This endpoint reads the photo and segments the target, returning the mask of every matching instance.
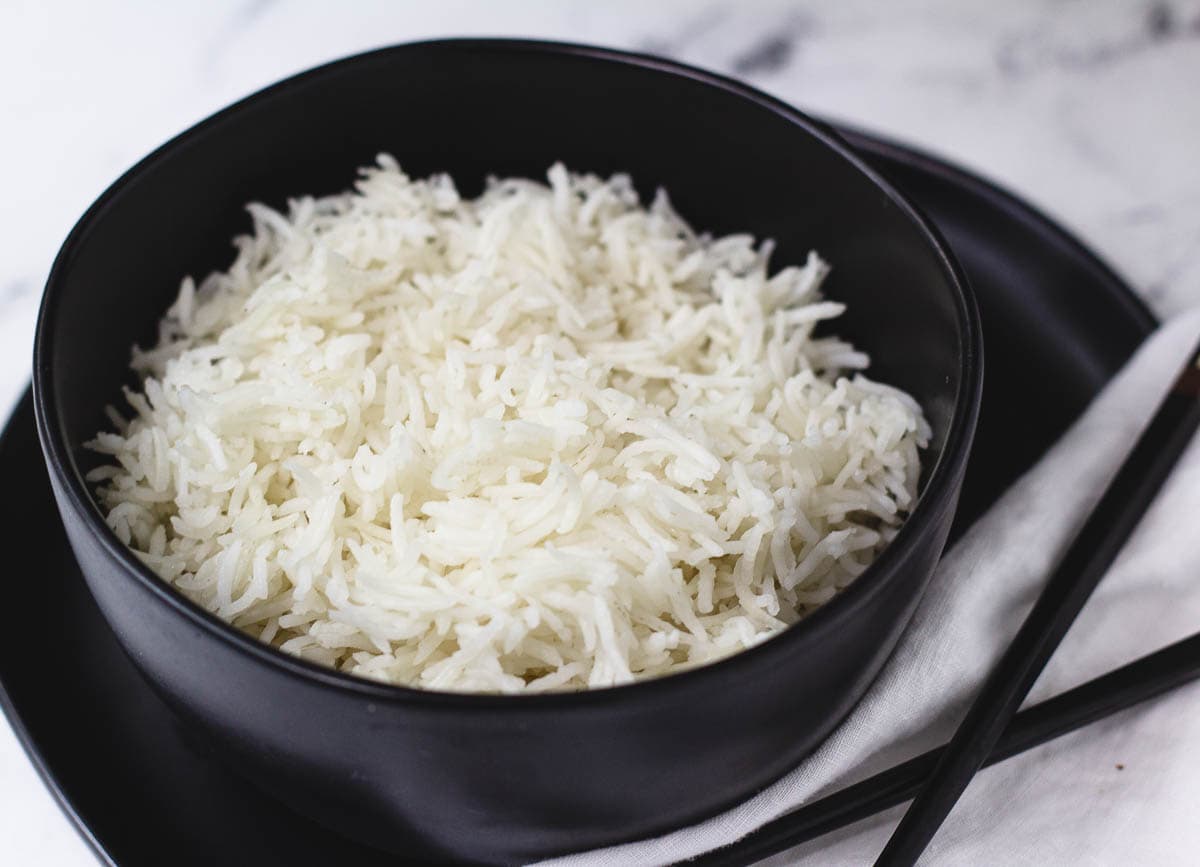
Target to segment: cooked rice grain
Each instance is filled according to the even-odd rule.
[[[874,560],[912,506],[928,426],[911,397],[865,378],[866,357],[835,337],[813,338],[813,327],[844,309],[819,294],[828,267],[813,253],[804,265],[768,273],[771,245],[742,234],[716,238],[697,234],[672,210],[663,192],[643,208],[628,177],[575,176],[556,164],[544,184],[522,179],[491,180],[479,199],[465,200],[446,175],[413,181],[383,155],[348,194],[292,200],[285,214],[251,204],[252,233],[236,239],[236,261],[196,285],[188,278],[162,322],[157,347],[133,353],[142,391],[126,393],[133,416],[88,445],[112,460],[91,474],[111,529],[166,581],[215,614],[288,652],[370,678],[443,690],[512,692],[604,686],[705,663],[758,643],[830,599]]]

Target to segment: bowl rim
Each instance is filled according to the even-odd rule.
[[[855,615],[876,595],[919,538],[931,531],[936,517],[955,506],[955,478],[965,466],[981,404],[983,372],[983,338],[977,303],[968,280],[939,230],[923,212],[854,150],[834,129],[754,87],[720,74],[644,53],[561,41],[514,38],[467,37],[420,40],[394,44],[339,58],[288,76],[242,98],[173,136],[130,167],[97,198],[73,227],[56,256],[47,279],[36,323],[33,357],[33,393],[38,435],[48,466],[70,506],[96,543],[153,597],[196,626],[280,674],[341,691],[352,697],[387,704],[519,713],[542,709],[571,710],[624,701],[668,701],[685,690],[719,687],[715,678],[750,674],[750,667],[783,662],[798,643],[818,641]],[[139,175],[202,133],[272,97],[347,68],[406,51],[480,51],[559,56],[630,67],[696,82],[749,101],[792,123],[843,158],[887,197],[919,231],[925,244],[932,249],[953,293],[957,334],[961,342],[960,377],[944,448],[929,473],[921,496],[891,542],[854,582],[807,617],[756,645],[694,668],[616,685],[581,690],[524,694],[454,692],[374,681],[286,653],[227,623],[160,579],[117,538],[104,521],[63,433],[50,362],[60,305],[58,287],[74,250],[109,203]]]

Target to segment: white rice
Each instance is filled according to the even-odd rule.
[[[756,644],[828,600],[860,574],[890,539],[912,505],[928,427],[911,397],[862,376],[867,357],[835,338],[813,339],[812,327],[844,310],[818,291],[828,267],[813,253],[803,265],[768,273],[770,246],[744,234],[715,238],[696,234],[659,194],[648,209],[640,204],[629,178],[574,175],[556,164],[546,185],[522,179],[492,180],[478,200],[464,200],[446,175],[413,181],[383,155],[348,194],[291,201],[286,215],[252,204],[253,233],[236,239],[237,261],[196,285],[188,278],[162,322],[158,347],[132,354],[143,388],[126,396],[134,415],[88,445],[112,460],[90,474],[112,530],[166,581],[208,610],[285,651],[369,678],[442,690],[513,692],[605,686],[702,664]]]

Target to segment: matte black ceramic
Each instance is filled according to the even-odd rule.
[[[48,282],[35,345],[34,385],[39,434],[66,531],[90,588],[126,650],[161,696],[234,767],[298,810],[375,846],[446,857],[514,861],[637,838],[702,818],[744,797],[784,773],[824,737],[857,700],[891,650],[924,589],[950,528],[979,408],[982,371],[979,327],[973,302],[953,261],[926,220],[828,128],[749,88],[706,73],[646,58],[587,48],[523,42],[473,40],[415,44],[374,52],[307,72],[238,103],[165,145],[120,179],[85,215],[63,247]],[[875,375],[909,390],[923,403],[934,430],[920,503],[894,543],[846,592],[785,634],[716,665],[653,681],[583,693],[510,697],[444,694],[396,688],[360,680],[290,658],[222,624],[159,582],[107,530],[82,478],[91,459],[80,445],[104,425],[102,407],[118,395],[133,342],[147,343],[184,274],[201,274],[230,262],[229,238],[248,227],[244,202],[342,190],[378,151],[391,151],[413,175],[446,169],[471,193],[488,173],[538,176],[556,159],[578,170],[630,172],[645,193],[662,184],[692,224],[714,231],[746,230],[778,240],[777,262],[798,261],[814,247],[836,265],[828,292],[850,306],[837,329],[872,354]]]
[[[123,651],[97,607],[71,554],[39,451],[31,398],[27,393],[0,439],[0,473],[9,496],[0,499],[0,546],[10,553],[9,572],[28,571],[37,578],[8,582],[5,600],[11,611],[38,611],[39,617],[10,618],[0,633],[0,706],[51,791],[104,864],[120,867],[159,867],[168,851],[172,867],[252,864],[261,867],[344,864],[371,867],[395,864],[396,858],[354,842],[296,814],[214,760],[206,741],[191,734],[153,693]],[[1122,280],[1058,226],[993,185],[937,159],[863,133],[842,130],[851,145],[909,194],[942,231],[977,293],[988,357],[980,419],[950,542],[1053,443],[1156,324],[1151,313]]]

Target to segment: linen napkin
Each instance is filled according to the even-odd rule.
[[[1154,334],[1066,435],[977,522],[944,557],[913,620],[883,672],[842,726],[794,771],[743,804],[702,823],[655,839],[565,857],[549,863],[561,865],[657,865],[687,858],[731,842],[777,816],[948,740],[974,693],[1019,626],[1051,570],[1153,412],[1200,333],[1200,310],[1177,318]],[[1200,851],[1200,684],[1191,684],[979,773],[921,860],[922,865],[1077,865],[1196,864]],[[1200,442],[1193,442],[1166,487],[1072,628],[1032,692],[1028,703],[1037,702],[1200,630]],[[853,865],[873,863],[902,812],[898,807],[770,859],[772,864]]]

